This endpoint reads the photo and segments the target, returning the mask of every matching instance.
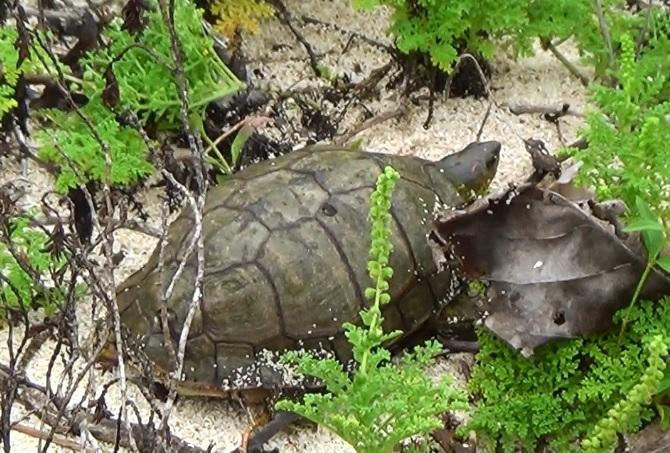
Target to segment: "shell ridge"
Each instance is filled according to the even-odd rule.
[[[273,298],[279,317],[281,335],[294,341],[298,341],[294,336],[289,334],[285,322],[285,314],[281,302],[281,297],[274,281],[272,278],[272,275],[262,263],[256,259],[254,263],[260,271],[270,286],[273,294]],[[259,249],[263,251],[263,248]]]
[[[409,252],[409,256],[412,262],[412,269],[416,276],[418,273],[418,266],[416,257],[410,241],[404,228],[396,215],[394,203],[393,202],[390,211],[391,216],[398,229],[402,241]],[[402,310],[398,310],[404,327],[407,329],[411,325],[406,318]],[[401,292],[395,298],[399,300],[412,289],[411,285],[402,288]]]
[[[324,222],[317,216],[314,217],[331,241],[339,256],[341,261],[345,264],[350,280],[353,282],[354,290],[357,296],[360,308],[365,308],[365,300],[361,286],[357,279],[353,268],[340,243]]]
[[[388,156],[380,153],[374,154],[369,153],[371,157],[371,160],[375,161],[382,172],[387,165],[393,166],[392,159],[384,159]],[[413,183],[430,192],[434,192],[434,189],[430,185],[426,185],[425,181],[417,181],[405,173],[400,173],[400,179]],[[430,176],[430,174],[425,171],[424,166],[428,165],[429,166],[435,163],[416,157],[412,158],[414,159],[424,161],[420,168],[423,175],[426,176],[426,180],[433,184],[434,182]],[[387,157],[393,157],[407,160],[408,156],[391,155]]]
[[[375,189],[375,185],[362,185],[364,186],[359,186],[354,188],[340,191],[333,192],[330,196],[337,195],[346,195],[357,191],[363,189],[369,189],[373,190]]]

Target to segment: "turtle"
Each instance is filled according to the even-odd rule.
[[[308,146],[242,169],[208,191],[202,218],[202,232],[204,239],[204,271],[202,296],[193,318],[186,345],[183,374],[177,388],[181,394],[225,397],[233,393],[255,402],[269,393],[292,388],[304,388],[305,382],[294,377],[277,359],[283,351],[301,349],[331,353],[346,364],[351,357],[351,347],[343,334],[343,322],[359,323],[359,311],[368,304],[363,290],[372,284],[367,273],[369,242],[369,199],[379,174],[389,164],[400,173],[391,204],[393,252],[389,262],[395,271],[390,283],[391,302],[383,307],[384,329],[404,331],[397,341],[421,328],[449,302],[463,281],[449,269],[437,269],[428,240],[435,207],[464,207],[487,189],[497,170],[501,144],[495,141],[473,142],[463,149],[438,161],[325,145]],[[118,287],[117,296],[121,320],[131,345],[142,351],[160,375],[172,369],[164,340],[161,312],[161,288],[168,284],[181,264],[184,270],[166,301],[168,339],[176,349],[192,296],[197,266],[196,252],[186,255],[195,225],[192,211],[186,207],[167,229],[160,273],[160,243],[145,264]]]

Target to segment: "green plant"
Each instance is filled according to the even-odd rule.
[[[533,43],[538,38],[545,45],[553,41],[561,42],[574,36],[581,50],[592,58],[594,64],[601,65],[606,59],[606,49],[603,43],[591,0],[541,0],[527,1],[517,0],[502,2],[491,0],[468,0],[456,2],[437,2],[433,0],[353,0],[354,5],[360,8],[370,8],[381,5],[389,6],[394,11],[390,31],[395,37],[398,48],[405,53],[416,51],[430,55],[432,63],[448,73],[462,51],[477,53],[488,59],[493,56],[498,46],[509,47],[515,54],[529,55],[533,53]],[[621,3],[616,0],[602,0],[608,19],[612,14],[613,7]],[[616,18],[626,17],[620,14]]]
[[[181,126],[180,110],[181,102],[179,98],[169,36],[158,7],[147,14],[147,27],[137,36],[123,29],[120,19],[115,20],[105,29],[104,34],[110,45],[87,54],[82,60],[84,75],[81,87],[89,102],[79,111],[89,120],[100,140],[94,135],[89,126],[77,113],[50,109],[39,113],[50,123],[36,135],[41,140],[40,158],[58,164],[61,171],[56,183],[57,189],[63,191],[89,181],[103,181],[115,185],[131,185],[154,170],[147,158],[149,149],[136,128],[119,123],[119,116],[131,112],[137,116],[142,127],[155,126],[159,130],[179,130]],[[190,0],[175,3],[175,28],[184,56],[183,67],[187,84],[191,123],[200,129],[201,135],[207,140],[202,122],[205,109],[210,102],[237,91],[242,85],[215,54],[212,38],[207,35],[201,24],[202,11],[194,7]],[[107,179],[104,150],[101,141],[110,152],[111,172]]]
[[[633,294],[629,307],[633,307],[639,298],[641,291],[654,267],[658,266],[666,272],[670,273],[670,256],[660,256],[666,243],[666,234],[663,222],[654,215],[650,208],[641,198],[636,198],[636,210],[638,218],[633,220],[626,228],[625,231],[630,232],[640,232],[641,238],[647,252],[647,261],[645,267]],[[621,328],[621,336],[628,322],[626,317],[624,317]]]
[[[582,442],[585,453],[606,453],[611,451],[615,448],[617,440],[617,433],[624,432],[626,428],[640,419],[640,412],[643,406],[649,405],[663,378],[666,365],[664,358],[668,353],[668,340],[660,335],[655,335],[647,344],[649,352],[648,360],[649,364],[640,377],[640,382],[632,388],[630,392],[619,402],[607,412],[607,416],[600,420],[596,425],[591,435]]]
[[[456,2],[438,2],[431,0],[354,0],[354,5],[359,8],[368,9],[381,5],[389,6],[394,10],[390,32],[394,35],[398,48],[403,52],[408,53],[418,51],[429,55],[434,65],[448,72],[464,49],[481,54],[489,59],[495,50],[495,46],[492,40],[507,34],[511,30],[523,28],[527,22],[526,10],[529,2],[522,0],[514,0],[506,2],[469,0]]]
[[[646,373],[649,357],[647,339],[659,335],[667,341],[670,337],[670,296],[655,303],[644,301],[633,308],[619,311],[614,318],[619,323],[625,314],[631,322],[620,342],[618,332],[548,345],[539,349],[532,360],[526,359],[482,327],[478,328],[480,350],[469,386],[478,400],[471,422],[458,429],[461,434],[473,429],[489,448],[501,447],[503,451],[510,452],[519,447],[532,452],[541,443],[546,443],[556,452],[579,452],[578,442],[594,430],[598,422],[607,416],[609,410],[626,398]],[[640,408],[635,417],[623,419],[616,429],[633,433],[654,416],[654,410],[646,404]]]
[[[100,143],[81,117],[71,113],[55,110],[44,112],[44,117],[48,119],[51,125],[37,132],[36,136],[41,142],[39,153],[40,157],[59,166],[59,171],[54,188],[62,194],[88,181],[100,181],[112,185],[125,185],[133,183],[154,171],[152,164],[147,159],[148,151],[145,143],[139,133],[133,128],[119,124],[114,113],[104,106],[99,98],[93,98],[81,109],[81,113],[88,119],[98,135],[108,148],[111,162],[109,177],[102,147]]]
[[[0,26],[0,118],[6,113],[16,106],[17,104],[14,98],[14,90],[19,77],[22,71],[21,65],[18,65],[19,54],[15,44],[18,35],[14,29],[7,26]]]
[[[100,97],[108,83],[108,70],[112,70],[118,85],[119,99],[116,109],[120,112],[127,110],[137,112],[143,125],[154,120],[158,125],[172,130],[181,127],[180,104],[169,35],[155,0],[150,3],[155,6],[154,10],[147,13],[147,27],[137,36],[123,29],[121,19],[116,19],[105,29],[104,34],[110,45],[89,54],[81,61],[85,69],[84,80],[88,95]],[[243,86],[219,58],[213,47],[213,41],[202,26],[202,12],[189,0],[175,2],[174,22],[176,33],[184,55],[183,68],[186,76],[190,110],[188,114],[201,116],[209,103],[239,90]]]
[[[12,109],[18,105],[14,97],[16,85],[20,77],[24,73],[38,72],[40,67],[39,59],[34,54],[34,52],[39,52],[39,49],[32,49],[27,57],[19,65],[19,54],[20,50],[18,33],[16,29],[3,24],[0,28],[0,118]]]
[[[218,0],[211,3],[210,10],[218,19],[215,26],[218,32],[230,39],[239,30],[251,33],[258,33],[259,29],[259,20],[274,16],[274,9],[263,0],[238,0],[234,2],[223,0]]]
[[[348,323],[344,325],[347,338],[352,345],[355,370],[350,376],[334,358],[318,359],[310,354],[286,353],[285,360],[298,363],[298,369],[302,374],[315,377],[325,383],[327,394],[305,394],[303,402],[279,401],[278,408],[295,412],[332,430],[361,452],[390,452],[403,440],[412,436],[428,433],[442,425],[438,415],[448,410],[466,407],[464,393],[452,387],[452,380],[447,376],[438,384],[434,384],[424,373],[424,369],[441,349],[435,341],[402,356],[400,367],[392,364],[390,352],[382,346],[402,333],[398,331],[385,333],[382,328],[382,317],[380,307],[390,301],[388,281],[394,272],[389,266],[389,257],[392,251],[390,239],[390,217],[391,196],[399,173],[388,166],[378,178],[376,189],[371,196],[370,218],[372,222],[369,273],[375,287],[366,289],[365,296],[374,302],[360,313],[365,328]]]
[[[0,301],[0,319],[5,315],[5,309],[16,310],[22,308],[28,310],[32,309],[43,308],[47,315],[54,313],[64,302],[64,294],[56,287],[50,286],[56,276],[62,274],[67,264],[66,256],[62,254],[54,254],[50,245],[51,239],[44,231],[30,227],[31,218],[27,215],[2,219],[0,235]]]
[[[670,65],[667,55],[670,50],[670,38],[666,35],[652,36],[645,52],[636,57],[634,41],[630,35],[624,35],[620,38],[621,54],[618,59],[619,69],[613,72],[620,85],[613,87],[593,85],[593,100],[598,109],[588,115],[583,135],[589,143],[588,150],[567,149],[568,154],[574,155],[583,164],[577,179],[577,183],[594,186],[600,199],[620,198],[631,208],[629,216],[640,217],[637,200],[639,198],[654,211],[655,216],[667,218],[670,213],[670,206],[667,201],[670,193],[670,161],[667,157],[667,145],[670,141],[670,121],[666,120],[670,112],[669,83]],[[665,52],[665,59],[659,58],[659,53]]]

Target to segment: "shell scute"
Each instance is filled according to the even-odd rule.
[[[397,304],[405,324],[405,331],[412,332],[425,322],[431,316],[434,305],[434,298],[427,281],[423,280],[418,284],[411,287],[407,293],[403,297],[403,301],[408,301],[405,303],[401,302]]]
[[[408,180],[401,178],[397,184],[392,205],[392,213],[403,235],[409,243],[410,248],[414,255],[414,259],[417,264],[416,270],[419,279],[436,273],[437,269],[432,259],[432,254],[426,236],[432,224],[434,200],[435,196],[434,192],[428,190]]]
[[[368,203],[372,188],[364,187],[343,193],[337,193],[332,196],[327,203],[334,209],[328,213],[321,212],[317,215],[318,219],[339,243],[343,253],[347,258],[359,286],[363,290],[373,284],[368,274],[367,268],[369,241],[369,235],[361,232],[369,232],[370,224],[368,217]],[[409,248],[410,243],[404,240],[397,221],[391,224],[392,232],[392,239],[394,250],[390,257],[391,265],[395,270],[394,277],[390,282],[390,287],[389,291],[393,299],[401,296],[412,283],[415,278],[412,252]]]
[[[351,270],[347,263],[342,260],[336,244],[317,221],[311,220],[298,223],[289,229],[274,231],[264,247],[258,260],[272,275],[272,279],[276,287],[284,323],[287,335],[293,338],[307,338],[313,336],[329,336],[339,331],[342,320],[355,316],[359,308],[360,293],[351,277]],[[333,318],[340,320],[334,323]]]
[[[217,376],[216,357],[216,347],[213,341],[206,335],[201,335],[186,342],[186,351],[184,363],[184,373],[187,380],[199,382],[214,382]]]
[[[274,182],[273,190],[261,197],[255,202],[248,205],[247,209],[252,212],[264,225],[273,230],[288,227],[303,219],[313,218],[323,202],[328,199],[328,193],[319,186],[311,175],[299,174],[287,170],[275,173],[277,179]]]
[[[366,153],[359,153],[336,151],[322,151],[308,155],[292,164],[290,168],[295,171],[311,173],[319,184],[331,194],[348,191],[365,186],[373,186],[381,169],[379,162]]]
[[[211,274],[204,280],[203,289],[203,314],[205,330],[208,336],[216,342],[244,342],[255,345],[282,334],[282,322],[274,291],[271,283],[255,263],[243,265],[237,265],[215,274]]]
[[[204,233],[206,272],[208,274],[218,272],[235,264],[250,262],[254,260],[258,253],[260,248],[269,237],[271,233],[267,226],[258,220],[254,214],[245,210],[234,210],[219,206],[204,222]]]

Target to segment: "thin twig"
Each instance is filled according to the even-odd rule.
[[[161,430],[166,429],[168,418],[176,397],[176,383],[182,379],[185,350],[191,324],[198,308],[202,297],[202,283],[204,275],[204,238],[202,234],[202,215],[205,199],[204,193],[200,195],[197,201],[184,186],[175,179],[172,174],[164,170],[163,175],[176,187],[182,192],[187,199],[193,212],[194,220],[193,237],[186,253],[165,294],[164,299],[168,300],[180,275],[179,271],[183,269],[192,251],[194,244],[197,248],[197,268],[196,272],[194,290],[180,336],[177,353],[177,362],[169,384],[170,389],[167,401],[164,406],[164,411],[161,423]]]
[[[579,79],[582,85],[586,87],[590,84],[589,79],[577,69],[577,67],[568,60],[557,48],[551,41],[546,43],[547,49],[567,68],[569,72]]]
[[[175,4],[174,0],[160,0],[159,4],[163,20],[168,30],[171,46],[171,52],[175,67],[175,73],[180,101],[180,116],[182,127],[186,130],[191,150],[196,161],[194,166],[195,170],[196,182],[198,186],[198,196],[197,203],[184,186],[177,182],[169,172],[163,170],[163,175],[176,187],[183,191],[191,204],[196,221],[193,241],[197,243],[197,268],[192,299],[180,335],[177,353],[177,362],[169,384],[169,391],[160,426],[161,433],[168,434],[167,423],[177,395],[177,382],[182,379],[185,349],[191,324],[202,298],[202,294],[204,271],[204,240],[202,233],[201,213],[204,206],[208,183],[205,173],[204,151],[199,131],[191,128],[189,117],[189,99],[185,73],[183,65],[183,53],[175,29],[174,18]],[[179,276],[175,275],[170,285],[171,287]],[[167,436],[161,436],[161,442],[167,441]]]
[[[309,57],[310,65],[317,77],[321,77],[322,75],[317,58],[310,44],[298,30],[293,26],[291,16],[287,9],[281,0],[267,0],[279,12],[280,20],[284,25],[288,27],[295,37],[304,47]]]
[[[609,28],[603,13],[601,2],[600,0],[593,0],[594,5],[595,13],[598,19],[599,27],[608,52],[608,67],[611,68],[615,60]]]
[[[359,32],[345,29],[337,24],[325,22],[317,18],[316,18],[302,14],[301,18],[304,23],[309,24],[320,25],[333,28],[334,29],[341,33],[350,35],[352,37],[360,39],[371,45],[382,49],[392,54],[396,54],[396,50],[391,46],[375,40]]]
[[[333,141],[336,145],[344,145],[352,138],[363,131],[388,120],[402,116],[406,111],[406,107],[399,107],[399,108],[381,113],[367,120],[340,136],[335,138]]]
[[[559,112],[563,115],[570,115],[578,117],[584,117],[584,113],[579,110],[569,107],[565,110],[561,107],[557,107],[549,105],[532,104],[516,101],[508,102],[508,108],[510,112],[516,115],[531,114],[556,114]]]
[[[59,436],[53,436],[53,443],[61,447],[70,449],[76,451],[83,451],[89,453],[97,453],[95,449],[87,448],[78,442]],[[16,424],[12,426],[12,430],[19,432],[28,436],[44,440],[48,439],[48,433],[45,432],[25,424]],[[107,452],[107,450],[102,450],[102,452]]]
[[[491,101],[489,101],[487,109],[483,119],[476,135],[476,139],[475,141],[479,142],[483,133],[484,128],[487,122],[490,115],[493,104]]]

